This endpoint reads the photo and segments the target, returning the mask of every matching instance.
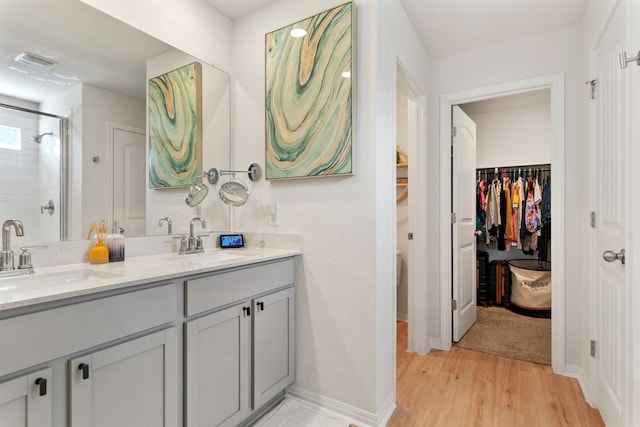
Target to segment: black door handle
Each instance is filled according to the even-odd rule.
[[[83,380],[85,380],[89,378],[89,364],[83,363],[82,363],[78,365],[78,369],[82,371],[82,376]]]
[[[47,393],[47,379],[45,378],[40,377],[35,380],[35,384],[39,386],[39,396],[45,396]]]
[[[248,307],[243,307],[243,310],[246,316],[250,316],[251,314],[251,312],[250,307],[246,306]]]
[[[264,309],[264,302],[257,302],[256,304],[259,310],[263,311]]]

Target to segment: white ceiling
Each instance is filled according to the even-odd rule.
[[[400,0],[431,59],[438,57],[495,43],[560,28],[581,22],[588,0]],[[278,1],[276,0],[205,0],[225,15],[234,20]]]
[[[76,0],[43,1],[39,0],[22,0],[18,1],[4,1],[0,10],[0,94],[37,102],[57,93],[61,93],[82,82],[141,99],[146,97],[146,60],[167,51],[171,47]],[[57,61],[58,65],[49,71],[43,71],[15,61],[15,57],[22,52],[29,52]]]
[[[540,105],[549,105],[551,100],[550,89],[542,89],[531,91],[518,94],[510,95],[483,100],[460,105],[464,112],[471,116],[491,112],[503,110]]]
[[[204,0],[226,16],[233,20],[240,18],[276,2],[280,0]]]
[[[581,22],[588,0],[400,0],[404,7],[431,59],[449,54],[477,48],[499,42],[557,29]]]
[[[0,93],[37,101],[42,98],[45,91],[55,89],[61,90],[80,81],[142,98],[146,85],[145,67],[147,58],[159,55],[170,47],[75,0],[44,1],[40,0],[21,0],[17,1],[4,1],[0,13]],[[506,40],[563,27],[580,22],[588,0],[400,0],[418,33],[430,59]],[[237,19],[274,3],[279,0],[205,0],[231,19]],[[57,60],[61,64],[53,69],[54,74],[40,72],[15,62],[14,57],[22,51],[28,51]],[[23,86],[19,77],[26,77],[33,84]],[[134,82],[127,76],[135,76]]]

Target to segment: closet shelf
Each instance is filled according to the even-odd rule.
[[[399,203],[406,199],[408,195],[408,178],[396,178],[396,189],[403,189],[397,196],[396,202]],[[408,168],[408,155],[396,145],[396,168]]]

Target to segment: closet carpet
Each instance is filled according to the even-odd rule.
[[[502,307],[479,307],[477,309],[477,321],[456,345],[467,349],[496,355],[509,358],[549,365],[551,364],[551,319],[534,318],[516,314]]]

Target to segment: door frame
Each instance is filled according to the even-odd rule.
[[[552,368],[554,372],[565,373],[565,274],[564,258],[565,242],[564,215],[565,173],[564,167],[565,139],[565,121],[564,72],[462,91],[443,94],[440,99],[440,180],[442,192],[440,196],[440,254],[451,254],[452,247],[451,218],[452,183],[451,176],[451,107],[455,105],[543,89],[550,89],[551,95],[551,175],[553,184],[552,201],[552,237],[551,241],[553,288],[552,292]],[[440,340],[442,349],[449,350],[452,342],[451,307],[452,265],[452,256],[442,255],[440,259]]]
[[[408,181],[410,185],[408,195],[408,231],[414,235],[413,240],[409,241],[407,258],[408,262],[407,274],[408,298],[407,312],[408,324],[408,351],[424,355],[429,352],[428,325],[428,309],[429,293],[423,278],[428,277],[427,263],[418,260],[427,260],[426,223],[422,218],[427,210],[427,199],[421,195],[426,194],[427,170],[427,147],[424,141],[427,130],[426,116],[427,106],[427,98],[407,69],[403,65],[398,58],[396,64],[396,86],[400,81],[406,90],[408,100],[410,104],[407,112],[408,118],[408,155],[409,159],[408,174]]]

